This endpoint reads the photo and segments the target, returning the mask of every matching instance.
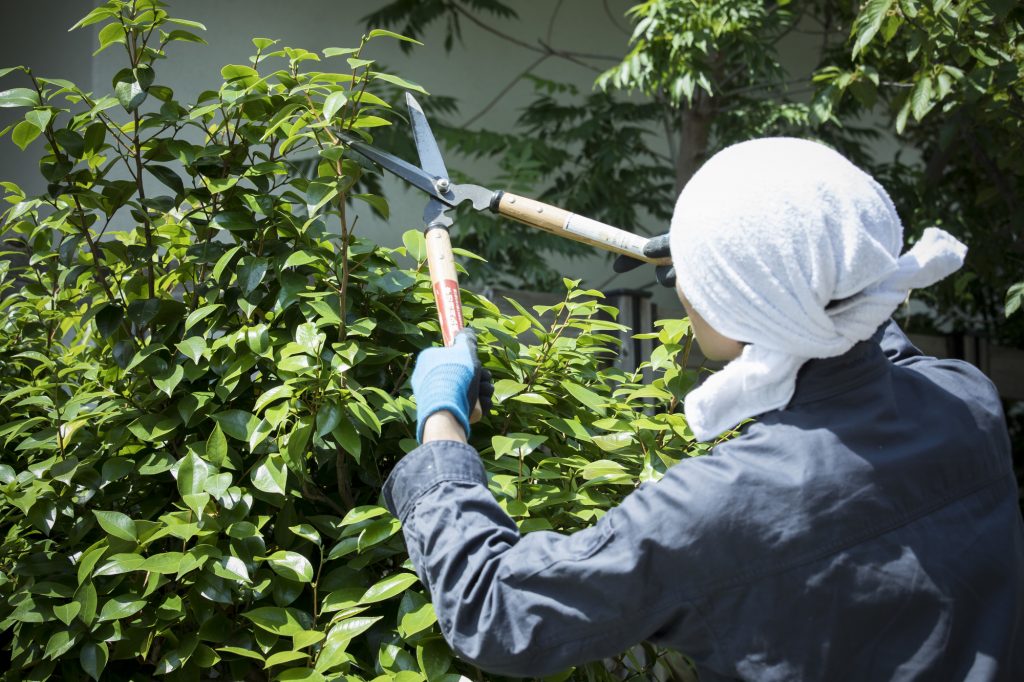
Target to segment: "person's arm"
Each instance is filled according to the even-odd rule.
[[[437,440],[426,443],[405,457],[390,476],[385,487],[385,504],[401,520],[410,558],[430,592],[444,637],[461,657],[492,673],[520,676],[541,676],[592,660],[615,655],[667,628],[688,641],[690,653],[708,648],[707,634],[687,591],[687,567],[700,560],[693,528],[701,526],[681,518],[694,494],[684,476],[671,476],[656,484],[644,485],[590,528],[568,535],[543,530],[522,535],[488,489],[486,475],[475,449],[455,440]]]
[[[477,452],[465,442],[470,429],[468,412],[478,393],[485,410],[491,404],[489,378],[482,378],[473,335],[461,333],[452,347],[427,349],[420,354],[411,380],[417,404],[419,448],[405,456],[390,474],[383,490],[385,505],[401,521],[410,558],[431,596],[443,633],[455,651],[488,671],[513,675],[540,675],[621,652],[670,625],[675,638],[684,633],[688,651],[696,655],[701,649],[703,628],[688,601],[685,576],[701,564],[692,529],[700,528],[701,511],[694,511],[693,501],[700,497],[688,476],[670,475],[655,485],[642,486],[594,526],[571,535],[542,531],[522,535],[488,489],[485,471]]]

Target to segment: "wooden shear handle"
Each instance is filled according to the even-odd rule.
[[[457,273],[448,230],[443,227],[428,227],[425,234],[427,261],[439,319],[444,345],[451,346],[456,335],[464,326]],[[470,414],[470,423],[476,423],[482,416],[482,409],[478,399]]]
[[[558,207],[507,192],[503,192],[497,200],[497,206],[492,205],[492,210],[519,222],[559,236],[658,265],[671,265],[671,258],[652,259],[644,255],[643,250],[648,238],[579,215]]]

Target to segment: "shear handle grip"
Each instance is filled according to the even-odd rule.
[[[427,261],[444,344],[449,347],[453,343],[456,335],[464,326],[462,308],[454,257],[447,228],[430,226],[426,230],[425,236]],[[475,424],[482,416],[482,409],[478,399],[471,411],[470,422]]]
[[[492,210],[516,221],[562,237],[594,246],[615,253],[628,255],[639,260],[659,265],[668,265],[672,261],[668,258],[651,258],[644,255],[644,247],[649,240],[645,237],[634,234],[613,226],[572,213],[564,209],[535,200],[507,192],[503,192],[492,205]]]

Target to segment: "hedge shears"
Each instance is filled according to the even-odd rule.
[[[648,238],[572,213],[564,209],[511,193],[470,184],[456,184],[451,182],[437,143],[421,106],[411,94],[407,93],[406,99],[420,163],[419,167],[346,134],[346,142],[350,148],[424,192],[430,197],[424,213],[427,260],[445,346],[451,345],[456,333],[464,326],[456,271],[449,233],[454,220],[446,213],[463,202],[470,202],[476,211],[488,210],[544,231],[642,261],[662,265],[670,264],[670,258],[650,258],[643,254]]]

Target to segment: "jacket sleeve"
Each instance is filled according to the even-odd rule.
[[[464,444],[436,440],[417,449],[400,462],[385,485],[385,504],[401,519],[410,556],[423,582],[428,585],[444,636],[459,655],[491,673],[520,676],[540,676],[619,653],[670,625],[676,642],[681,634],[693,644],[688,651],[701,650],[706,631],[685,591],[685,565],[678,560],[688,555],[690,532],[679,532],[679,524],[665,523],[666,514],[678,512],[687,491],[646,483],[591,527],[568,536],[544,530],[521,535],[487,488],[484,469],[475,450]]]

